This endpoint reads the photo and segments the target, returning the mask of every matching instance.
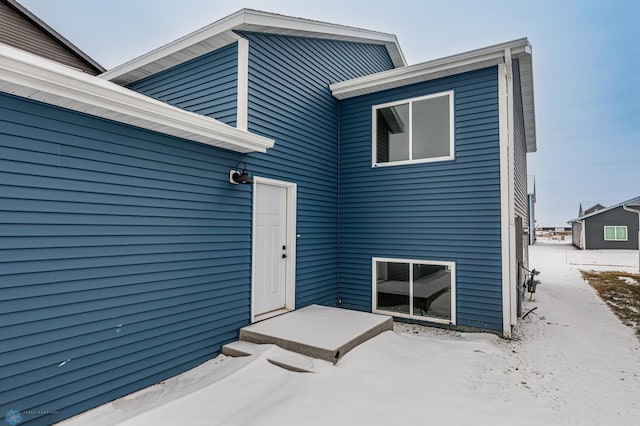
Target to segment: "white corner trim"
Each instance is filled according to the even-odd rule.
[[[206,144],[239,152],[264,152],[275,144],[273,140],[237,129],[211,118],[178,108],[107,81],[78,71],[57,63],[5,45],[0,45],[0,91],[127,124]]]
[[[509,251],[510,273],[509,279],[510,285],[510,317],[511,325],[517,325],[517,307],[518,287],[517,289],[519,267],[517,267],[516,248],[516,244],[522,244],[522,241],[516,241],[516,224],[515,201],[515,137],[514,130],[515,126],[514,121],[514,85],[511,48],[506,48],[504,54],[507,85],[507,119],[508,141],[508,175],[509,179],[508,184],[509,220]]]
[[[509,216],[510,212],[509,181],[509,155],[511,155],[509,147],[508,108],[508,92],[507,71],[505,63],[498,65],[499,128],[500,164],[500,183],[501,205],[501,258],[502,272],[501,276],[502,288],[503,332],[505,338],[511,338],[511,292],[510,288],[511,280],[511,268],[512,270],[510,245],[511,240],[510,235],[510,220]]]
[[[238,41],[238,52],[237,75],[237,106],[236,127],[241,130],[248,131],[248,90],[249,68],[249,41],[241,37]]]

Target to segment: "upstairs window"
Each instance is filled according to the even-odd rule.
[[[604,237],[605,241],[628,241],[627,226],[604,226]]]
[[[372,161],[374,167],[392,165],[450,160],[454,159],[454,133],[453,90],[432,95],[380,105],[373,106],[373,140]]]

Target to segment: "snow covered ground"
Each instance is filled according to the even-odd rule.
[[[624,326],[581,278],[578,270],[591,268],[583,265],[603,260],[592,253],[574,250],[568,243],[539,241],[531,250],[531,266],[542,271],[534,303],[525,302],[524,311],[537,307],[515,330],[515,340],[507,341],[490,334],[464,333],[397,323],[394,332],[386,332],[352,350],[335,366],[323,361],[314,361],[315,374],[289,372],[267,362],[265,354],[282,349],[267,345],[263,353],[252,358],[229,358],[221,356],[187,373],[63,422],[67,426],[120,424],[134,426],[186,424],[193,425],[405,425],[412,424],[487,425],[637,425],[640,417],[640,344],[632,330]],[[636,266],[629,255],[627,266],[607,266],[608,270]]]

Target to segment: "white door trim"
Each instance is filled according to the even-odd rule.
[[[254,289],[256,281],[256,264],[254,260],[256,257],[256,246],[255,241],[257,218],[257,184],[276,186],[286,188],[286,230],[287,262],[285,270],[286,277],[285,288],[285,310],[291,310],[295,309],[296,256],[296,229],[297,207],[297,184],[289,182],[254,176],[253,181],[252,229],[252,256],[251,279],[251,323],[255,322],[256,318],[254,298]]]

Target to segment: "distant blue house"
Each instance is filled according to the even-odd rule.
[[[394,35],[245,9],[96,77],[0,44],[0,217],[0,295],[2,326],[0,414],[15,408],[45,422],[58,421],[187,370],[211,358],[247,324],[314,303],[389,314],[397,318],[459,328],[489,330],[510,337],[519,313],[521,264],[527,264],[527,177],[526,154],[536,150],[531,48],[526,38],[415,65],[407,65]],[[235,184],[240,175],[251,177],[252,185]]]

